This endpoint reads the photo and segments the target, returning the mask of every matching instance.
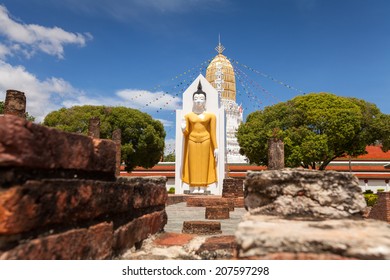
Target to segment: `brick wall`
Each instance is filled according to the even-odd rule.
[[[0,118],[0,259],[109,259],[134,246],[138,246],[151,234],[161,231],[167,222],[165,207],[167,196],[164,177],[115,179],[116,146],[113,141],[96,139],[80,135],[67,133],[35,124],[14,116],[6,115]]]
[[[228,178],[223,180],[223,186],[222,197],[230,198],[239,197],[244,197],[244,193],[243,190],[244,188],[243,179],[238,179]]]
[[[223,186],[222,197],[232,199],[234,202],[234,206],[240,208],[244,207],[244,186],[243,179],[230,178],[226,178],[223,182]]]
[[[378,192],[378,198],[377,202],[372,208],[368,216],[368,218],[380,220],[390,223],[390,192]]]

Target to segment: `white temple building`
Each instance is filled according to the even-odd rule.
[[[226,117],[226,159],[227,163],[246,163],[247,159],[239,153],[240,148],[237,140],[236,133],[240,124],[243,122],[243,111],[242,106],[236,103],[236,86],[234,69],[228,58],[221,53],[226,49],[219,42],[218,46],[215,48],[218,53],[208,66],[206,72],[206,78],[217,91],[221,102],[225,109]]]

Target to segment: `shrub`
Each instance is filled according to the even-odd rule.
[[[369,189],[365,191],[364,194],[373,194],[373,191]]]
[[[386,190],[382,188],[379,189],[377,189],[377,192],[384,192]]]
[[[169,194],[175,194],[175,188],[173,187],[171,187],[168,191]]]
[[[378,196],[375,194],[370,193],[366,193],[365,195],[364,193],[364,197],[366,201],[367,205],[367,206],[371,206],[375,205],[376,201],[377,203]]]

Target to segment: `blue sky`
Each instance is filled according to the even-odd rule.
[[[47,113],[58,108],[85,104],[122,105],[142,110],[163,121],[168,132],[167,143],[174,143],[174,110],[180,108],[182,91],[199,73],[203,74],[209,60],[214,57],[219,34],[226,49],[224,54],[233,61],[237,74],[238,93],[237,102],[243,105],[246,115],[250,112],[278,102],[290,99],[299,94],[311,92],[331,92],[338,95],[358,97],[376,104],[383,113],[390,114],[390,1],[383,0],[155,0],[0,0],[0,100],[4,99],[6,90],[11,88],[25,91],[28,101],[28,111],[41,121]]]

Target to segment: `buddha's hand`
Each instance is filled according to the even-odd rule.
[[[181,121],[181,127],[182,131],[185,131],[186,127],[186,122],[185,118],[182,118]]]
[[[217,162],[218,159],[218,149],[215,149],[214,152],[214,157]]]

